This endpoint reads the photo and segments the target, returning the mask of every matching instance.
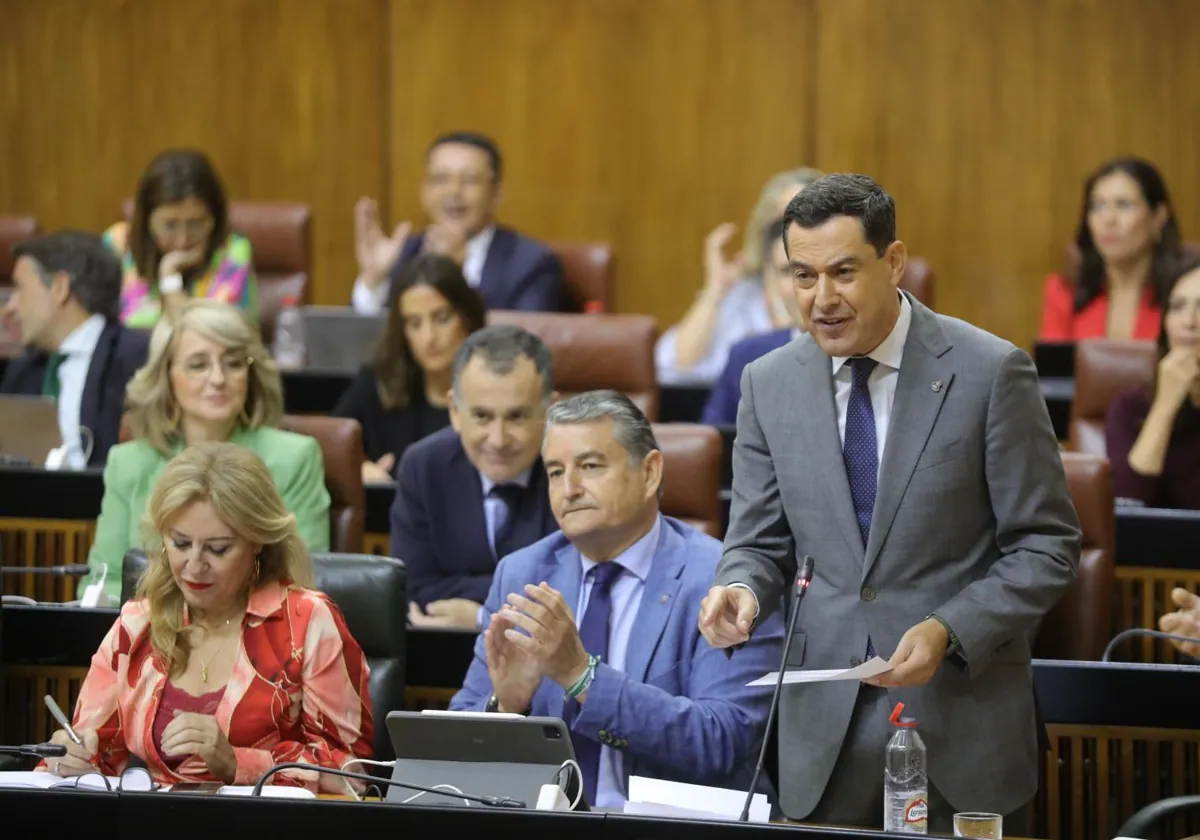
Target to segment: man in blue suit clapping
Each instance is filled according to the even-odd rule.
[[[618,808],[626,801],[628,777],[637,775],[726,787],[747,786],[766,724],[770,691],[746,684],[777,667],[783,626],[777,612],[733,659],[701,642],[695,619],[722,551],[720,542],[659,512],[664,461],[646,417],[624,395],[611,391],[593,391],[555,403],[548,409],[542,455],[548,478],[551,506],[561,530],[501,560],[484,607],[485,622],[464,686],[452,700],[450,709],[562,716],[568,723],[589,804]]]

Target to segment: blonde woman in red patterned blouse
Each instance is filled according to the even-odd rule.
[[[371,754],[373,731],[366,660],[335,604],[313,588],[313,563],[261,460],[247,448],[225,442],[191,446],[169,463],[153,490],[146,514],[150,562],[135,599],[128,602],[92,660],[74,714],[73,727],[84,745],[76,745],[64,731],[56,732],[51,741],[68,747],[67,757],[47,760],[46,769],[63,777],[98,772],[118,777],[136,755],[160,785],[203,780],[250,786],[273,764],[299,761],[332,768]],[[273,775],[271,782],[333,792],[343,792],[339,778],[294,770]]]

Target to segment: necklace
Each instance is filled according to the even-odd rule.
[[[208,668],[223,649],[231,636],[225,638],[210,657],[207,662],[201,664],[201,679],[202,683],[207,683],[208,675]],[[227,619],[222,626],[228,626],[232,621]]]

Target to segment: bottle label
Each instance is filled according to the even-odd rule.
[[[904,825],[921,833],[927,833],[928,805],[925,795],[917,794],[907,798],[904,808]]]

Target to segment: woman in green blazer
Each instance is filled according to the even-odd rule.
[[[91,570],[79,588],[99,582],[114,604],[120,598],[123,556],[130,548],[143,546],[143,518],[151,490],[170,459],[187,445],[210,441],[231,441],[253,450],[266,465],[310,552],[329,550],[329,495],[326,488],[322,454],[316,439],[274,428],[283,413],[281,378],[258,333],[236,308],[224,302],[197,300],[189,303],[176,320],[161,320],[152,333],[148,363],[135,374],[126,391],[127,417],[133,440],[110,449],[104,474],[105,492],[88,561]]]

